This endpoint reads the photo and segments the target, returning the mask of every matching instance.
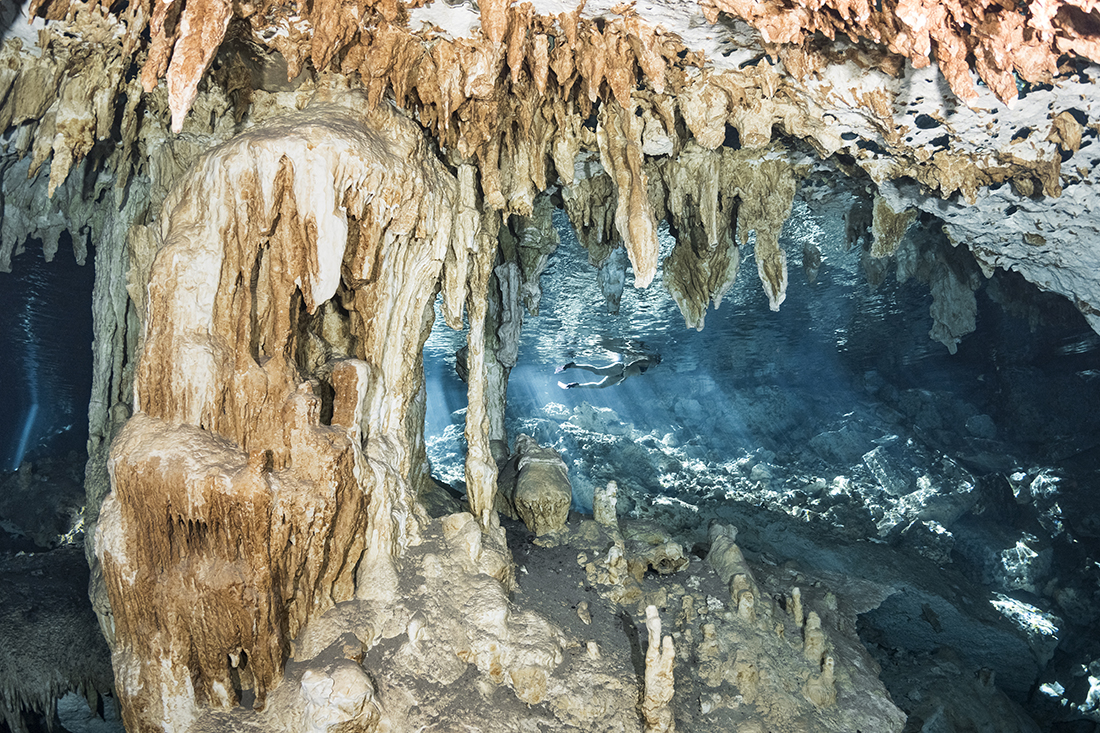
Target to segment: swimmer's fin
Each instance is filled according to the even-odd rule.
[[[563,389],[569,389],[575,386],[576,386],[577,383],[575,383],[567,384],[560,381],[559,380],[558,385],[558,386]]]

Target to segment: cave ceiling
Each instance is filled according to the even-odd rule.
[[[124,193],[133,176],[149,182],[149,211],[198,152],[274,115],[303,106],[318,87],[360,88],[369,106],[393,102],[434,138],[444,162],[477,166],[480,207],[530,217],[538,194],[557,186],[596,266],[621,242],[628,252],[638,286],[647,286],[658,268],[655,223],[669,217],[700,222],[691,252],[670,262],[684,272],[666,277],[689,326],[700,327],[707,302],[719,302],[737,270],[728,253],[756,231],[756,268],[773,309],[784,300],[788,265],[776,239],[795,189],[815,174],[842,181],[871,201],[873,254],[888,256],[917,209],[940,218],[951,244],[965,243],[987,277],[997,268],[1017,270],[1037,286],[1069,297],[1095,328],[1100,328],[1100,254],[1092,244],[1100,227],[1095,201],[1100,61],[1100,4],[1093,2],[742,2],[555,3],[329,0],[309,2],[35,0],[3,11],[6,40],[0,56],[0,128],[5,131],[5,216],[0,248],[0,269],[7,269],[28,236],[41,238],[50,257],[64,228],[102,239],[132,195]],[[713,222],[739,205],[735,234]]]

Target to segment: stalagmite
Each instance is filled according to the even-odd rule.
[[[837,696],[834,672],[835,662],[832,656],[826,656],[822,662],[820,674],[812,675],[803,688],[803,695],[818,707],[824,707],[835,705]]]
[[[642,709],[646,724],[645,729],[646,733],[672,733],[676,730],[675,721],[669,706],[674,694],[673,664],[676,658],[671,636],[661,637],[661,623],[657,608],[651,605],[646,608],[646,626],[648,633],[648,646],[645,658],[645,692],[642,704]]]
[[[306,703],[304,719],[306,733],[326,733],[332,729],[366,731],[375,730],[380,716],[373,686],[368,676],[357,663],[344,659],[333,664],[323,672],[308,670],[302,675],[301,694]]]
[[[806,619],[804,630],[804,645],[803,652],[806,660],[816,664],[823,663],[826,646],[825,634],[821,626],[821,619],[816,612],[810,611]]]
[[[510,517],[521,519],[532,533],[539,535],[556,532],[564,528],[572,498],[572,491],[568,476],[568,470],[559,453],[551,447],[542,447],[529,436],[521,434],[516,437],[514,454],[501,472],[500,490],[497,496],[497,506]]]
[[[709,528],[711,547],[706,559],[729,589],[733,601],[736,607],[740,608],[741,597],[745,592],[756,598],[760,592],[742,552],[735,542],[738,530],[731,526],[725,526],[715,522]],[[748,600],[745,613],[750,613],[753,602]]]
[[[609,481],[604,487],[595,489],[593,497],[593,517],[596,522],[606,527],[618,529],[617,505],[617,497],[618,487],[616,481]]]

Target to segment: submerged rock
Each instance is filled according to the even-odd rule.
[[[572,489],[569,481],[567,469],[558,452],[551,448],[539,446],[535,440],[521,433],[516,439],[515,452],[504,465],[498,476],[497,509],[513,519],[522,519],[526,526],[537,535],[553,533],[564,527],[572,501]]]

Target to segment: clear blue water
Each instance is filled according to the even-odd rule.
[[[764,449],[779,463],[806,463],[806,442],[823,431],[888,413],[901,423],[912,422],[932,441],[949,442],[968,417],[989,415],[1006,441],[1044,436],[1012,450],[1042,452],[1072,432],[1075,451],[1100,443],[1094,408],[1100,407],[1100,382],[1096,370],[1099,339],[1074,312],[1066,323],[1032,332],[1024,321],[1006,314],[979,290],[978,332],[965,337],[955,356],[929,337],[931,295],[926,285],[912,281],[899,284],[891,273],[880,287],[871,289],[864,276],[858,250],[845,247],[845,217],[850,199],[812,205],[798,199],[780,240],[788,256],[789,292],[778,313],[770,310],[756,271],[751,244],[742,247],[742,267],[735,284],[718,310],[709,310],[703,331],[689,330],[659,276],[647,290],[633,289],[629,272],[619,314],[608,315],[596,276],[563,211],[554,217],[562,241],[542,279],[543,293],[539,316],[525,315],[519,362],[511,374],[508,396],[509,438],[525,431],[563,451],[576,488],[604,478],[589,476],[593,461],[576,453],[596,440],[594,429],[579,442],[568,419],[580,408],[610,409],[617,430],[624,425],[636,440],[648,435],[669,445],[699,445],[698,458],[714,466]],[[461,486],[465,387],[455,374],[453,353],[465,342],[465,334],[451,331],[439,319],[425,350],[429,405],[425,430],[435,475]],[[569,361],[602,364],[643,353],[660,353],[661,363],[644,374],[607,389],[562,390],[557,382],[598,380],[579,370],[556,375],[555,367]],[[802,249],[809,243],[822,251],[823,261],[815,281],[810,284],[801,267]],[[941,414],[926,420],[905,407],[925,394],[934,395]],[[662,258],[675,244],[665,228],[661,232]],[[816,466],[821,475],[844,472],[845,466]],[[657,478],[639,490],[660,491]],[[932,236],[916,226],[909,237]],[[1071,399],[1053,397],[1069,390]]]

